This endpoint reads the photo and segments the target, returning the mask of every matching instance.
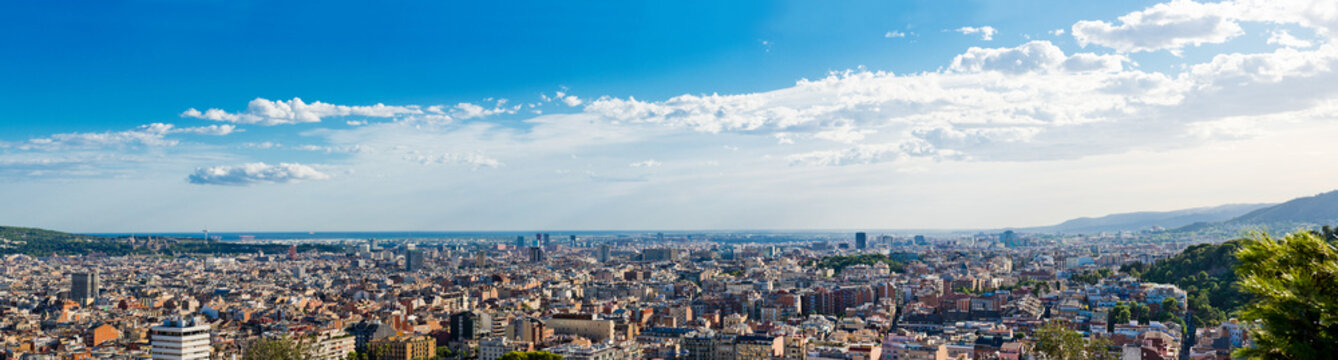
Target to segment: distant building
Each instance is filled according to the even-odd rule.
[[[424,267],[425,257],[422,250],[407,250],[405,256],[405,270],[409,272],[416,272],[422,270]]]
[[[615,322],[612,320],[598,320],[594,314],[554,314],[545,324],[557,334],[562,335],[576,335],[597,342],[601,342],[614,338],[615,328]]]
[[[514,245],[518,248],[524,247],[526,246],[525,241],[525,237],[523,236],[517,236],[516,240]]]
[[[599,262],[604,263],[608,262],[610,260],[611,250],[611,246],[607,244],[600,244],[598,250],[598,258]]]
[[[867,236],[865,232],[857,232],[855,235],[855,245],[856,249],[862,250],[867,248]]]
[[[71,283],[70,298],[83,304],[87,303],[87,301],[97,297],[99,290],[99,278],[97,272],[90,272],[86,273],[76,273],[72,275]]]
[[[685,256],[686,252],[682,249],[670,248],[655,248],[651,249],[646,249],[642,251],[642,261],[674,261]]]
[[[397,332],[391,325],[378,322],[361,322],[348,329],[348,333],[353,335],[355,340],[355,348],[360,351],[366,351],[368,344],[373,341],[397,335]]]
[[[480,339],[489,336],[492,332],[492,320],[490,314],[468,311],[458,312],[450,316],[450,341],[457,342]]]
[[[210,325],[201,318],[170,318],[161,325],[151,328],[151,359],[176,360],[194,360],[207,359],[211,358],[212,348],[210,342]]]
[[[536,263],[545,261],[545,256],[544,251],[542,247],[534,247],[529,247],[528,252],[530,262],[534,262]]]
[[[297,260],[297,248],[296,244],[294,244],[289,247],[287,256],[289,261],[293,260]]]
[[[434,338],[427,336],[413,336],[399,335],[381,339],[375,340],[368,344],[368,348],[377,355],[377,360],[404,360],[427,359],[435,356],[436,342]]]

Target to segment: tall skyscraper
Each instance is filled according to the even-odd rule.
[[[570,246],[574,248],[577,247],[577,236],[575,235],[571,235],[569,236],[570,242]]]
[[[297,248],[296,244],[294,244],[289,246],[288,253],[288,260],[292,261],[293,260],[297,260]]]
[[[525,247],[525,240],[524,236],[517,236],[516,240],[514,245],[518,248],[523,247]]]
[[[411,272],[416,272],[421,270],[424,268],[425,258],[424,254],[422,250],[407,250],[405,256],[405,270]]]
[[[529,247],[529,257],[531,262],[542,262],[545,260],[545,256],[543,248],[538,246],[534,247]]]
[[[151,328],[151,359],[178,360],[196,360],[209,359],[212,351],[210,344],[210,325],[201,318],[168,318],[162,325]]]
[[[855,248],[860,250],[867,249],[867,236],[865,232],[857,232],[855,235]]]
[[[83,303],[98,296],[99,288],[99,281],[97,272],[91,272],[87,273],[76,273],[72,275],[70,295],[70,299]]]
[[[611,246],[607,244],[600,244],[598,250],[598,258],[599,262],[604,263],[608,262],[610,260],[611,250]]]

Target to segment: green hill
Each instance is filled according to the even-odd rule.
[[[95,236],[73,234],[42,229],[19,227],[10,227],[0,226],[0,254],[24,254],[36,256],[63,255],[74,255],[96,253],[103,253],[109,255],[127,255],[135,252],[128,245],[111,238]]]
[[[279,244],[244,244],[220,242],[210,242],[197,238],[155,237],[153,244],[145,244],[144,238],[138,239],[137,245],[131,246],[128,236],[115,238],[75,234],[33,228],[0,226],[0,255],[19,254],[34,256],[103,254],[109,256],[137,255],[228,254],[263,252],[274,254],[286,252],[289,245]],[[314,250],[336,252],[341,248],[333,245],[313,245],[305,244],[297,246],[299,251]]]
[[[1190,309],[1198,326],[1210,326],[1215,325],[1226,319],[1226,315],[1241,308],[1250,299],[1236,284],[1237,277],[1235,271],[1238,261],[1235,255],[1245,240],[1233,240],[1218,244],[1203,244],[1191,246],[1171,258],[1164,259],[1144,268],[1139,276],[1142,281],[1175,284],[1188,293]]]

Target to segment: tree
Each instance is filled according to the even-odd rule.
[[[1049,321],[1034,333],[1035,341],[1034,350],[1040,358],[1050,360],[1114,360],[1109,351],[1110,343],[1102,338],[1085,339],[1081,333],[1069,329],[1060,322],[1056,321]]]
[[[1131,313],[1131,320],[1136,320],[1140,323],[1145,324],[1149,323],[1151,319],[1151,309],[1145,304],[1136,302],[1131,305],[1130,309]]]
[[[499,360],[563,360],[563,356],[546,351],[528,351],[524,352],[512,351],[503,355]]]
[[[242,357],[243,360],[305,360],[310,359],[310,346],[306,344],[297,342],[287,338],[278,338],[274,339],[262,338],[254,341],[247,347]]]
[[[1121,303],[1117,303],[1115,307],[1112,308],[1108,314],[1107,329],[1108,332],[1114,332],[1114,326],[1117,324],[1127,324],[1132,317],[1130,308],[1128,305]]]
[[[1254,233],[1237,254],[1240,263],[1236,269],[1241,287],[1247,292],[1254,295],[1254,300],[1240,312],[1243,319],[1260,324],[1250,332],[1256,346],[1238,349],[1235,356],[1263,359],[1311,359],[1326,358],[1338,353],[1338,249],[1314,232],[1302,231],[1277,239],[1261,233]]]

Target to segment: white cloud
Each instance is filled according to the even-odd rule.
[[[889,31],[884,34],[885,39],[886,38],[903,38],[907,36],[907,34],[903,32],[893,30],[895,31]]]
[[[1060,36],[1066,33],[1064,29],[1055,29],[1048,32],[1051,35],[1056,36]]]
[[[318,101],[308,104],[298,98],[286,101],[273,101],[262,98],[256,98],[249,103],[247,108],[244,112],[230,113],[215,107],[202,112],[194,108],[189,109],[179,115],[185,117],[246,124],[258,124],[267,126],[306,123],[316,123],[327,117],[358,116],[388,118],[405,115],[418,114],[423,112],[416,106],[388,106],[380,103],[369,106],[350,106],[329,104]]]
[[[981,40],[988,41],[992,41],[994,36],[998,32],[995,28],[988,26],[975,27],[971,26],[965,26],[960,28],[954,29],[952,31],[958,32],[964,35],[980,34]]]
[[[30,139],[26,142],[14,143],[0,143],[0,147],[11,147],[23,150],[44,150],[51,151],[67,149],[81,149],[136,146],[163,147],[174,146],[180,143],[178,140],[165,138],[171,134],[193,134],[219,136],[227,135],[239,130],[233,125],[214,125],[199,127],[177,128],[173,124],[159,123],[153,123],[140,126],[132,130],[100,132],[66,133],[54,134],[48,137]]]
[[[644,168],[657,167],[661,165],[662,163],[653,159],[647,159],[649,160],[640,161],[629,164],[630,167],[639,168]]]
[[[478,153],[471,152],[469,153],[449,153],[434,155],[406,155],[404,159],[426,165],[440,165],[444,164],[449,165],[453,164],[466,165],[470,166],[474,169],[485,168],[498,168],[505,165],[498,160]]]
[[[216,125],[218,124],[206,126],[174,129],[170,132],[177,133],[186,133],[204,135],[221,136],[230,134],[236,131],[239,131],[235,125],[229,124]]]
[[[331,176],[310,166],[296,163],[283,163],[272,165],[261,162],[256,162],[233,166],[217,166],[197,169],[187,178],[190,183],[202,185],[225,185],[240,186],[264,183],[292,183],[311,180],[327,180]]]
[[[1075,23],[1072,28],[1072,34],[1081,46],[1092,44],[1108,47],[1121,52],[1141,52],[1167,50],[1177,54],[1186,46],[1197,46],[1207,43],[1222,43],[1245,33],[1233,15],[1235,10],[1230,3],[1200,3],[1189,0],[1174,0],[1168,3],[1161,3],[1143,10],[1120,16],[1118,25],[1103,21],[1086,20]]]
[[[1082,53],[1071,56],[1065,55],[1062,50],[1048,41],[1032,41],[1013,48],[984,48],[972,47],[965,53],[955,57],[950,69],[954,71],[976,72],[981,71],[998,71],[1015,74],[1034,72],[1063,71],[1076,72],[1098,71],[1107,72],[1117,72],[1122,70],[1123,63],[1130,61],[1126,57],[1115,55],[1100,55],[1089,53]]]
[[[1273,31],[1267,41],[1268,44],[1274,44],[1294,48],[1311,48],[1314,44],[1310,41],[1297,38],[1292,35],[1286,30],[1281,30]]]

